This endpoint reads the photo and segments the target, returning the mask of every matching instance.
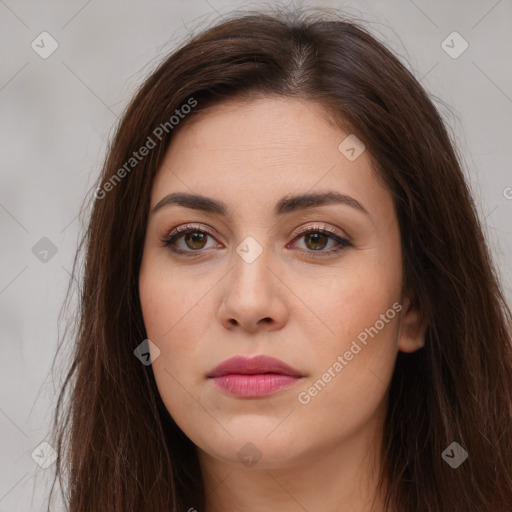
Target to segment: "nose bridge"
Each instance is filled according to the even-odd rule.
[[[271,273],[269,269],[270,255],[269,244],[263,245],[265,243],[262,239],[263,234],[258,237],[261,241],[261,244],[254,236],[248,235],[242,241],[236,248],[233,257],[234,261],[233,278],[241,286],[248,286],[252,292],[261,292],[268,284],[268,274]]]
[[[270,269],[271,257],[270,250],[257,241],[255,237],[248,236],[236,247],[232,256],[233,260],[233,267],[228,278],[224,294],[224,302],[228,315],[240,324],[244,324],[248,327],[257,324],[259,320],[271,318],[275,316],[276,301],[279,302],[278,298],[274,296],[276,289],[275,277]]]
[[[242,240],[234,249],[232,256],[232,266],[223,291],[223,298],[219,311],[221,323],[228,329],[232,329],[236,326],[252,333],[261,328],[269,330],[281,329],[285,324],[289,314],[287,303],[279,285],[279,280],[271,268],[279,258],[274,258],[272,238],[268,232],[268,228],[263,227],[252,231],[253,235],[248,235],[246,231]]]

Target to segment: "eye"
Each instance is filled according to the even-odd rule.
[[[173,229],[163,241],[164,246],[168,246],[170,250],[178,254],[198,252],[206,247],[207,240],[208,236],[213,237],[211,233],[203,229],[200,229],[194,226],[186,225]],[[178,242],[183,241],[185,245],[180,247]]]
[[[352,245],[349,241],[327,226],[322,227],[306,228],[299,231],[293,242],[304,238],[305,249],[300,250],[313,257],[324,257],[332,255],[341,251]],[[201,253],[203,249],[208,248],[207,243],[208,237],[214,237],[214,235],[208,231],[192,225],[186,225],[173,229],[162,241],[164,246],[168,247],[172,252],[189,256],[193,256]],[[335,244],[327,250],[324,250],[330,243]]]
[[[310,255],[314,257],[325,257],[339,252],[352,245],[347,239],[342,237],[329,227],[324,225],[323,228],[316,227],[312,228],[305,228],[299,232],[297,237],[294,240],[304,239],[305,250]],[[324,250],[329,244],[329,242],[334,243],[329,250]]]

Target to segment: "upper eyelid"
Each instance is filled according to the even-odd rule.
[[[330,226],[325,223],[321,225],[309,225],[303,226],[294,231],[297,237],[309,232],[318,230],[321,231],[325,231],[334,236],[341,238],[348,239],[350,238],[347,234],[343,232],[338,228],[334,228]]]
[[[174,228],[165,232],[164,239],[168,239],[172,236],[177,236],[185,234],[189,231],[205,232],[207,234],[213,237],[216,237],[216,230],[208,226],[205,230],[204,225],[195,225],[187,223],[188,224],[181,225]]]
[[[338,228],[334,228],[328,225],[325,222],[320,225],[316,224],[302,226],[295,230],[288,236],[299,236],[314,230],[325,231],[334,236],[349,240],[350,236]],[[170,230],[166,231],[163,238],[167,239],[172,236],[184,234],[188,231],[193,231],[204,232],[213,237],[217,237],[215,229],[207,225],[206,229],[204,228],[205,224],[200,224],[186,223],[186,224],[178,226]]]

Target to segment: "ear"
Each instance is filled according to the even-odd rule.
[[[413,302],[407,294],[404,300],[403,307],[400,319],[400,326],[398,338],[398,349],[403,352],[408,353],[414,352],[423,347],[425,343],[425,334],[427,325],[427,321],[423,317],[417,306]]]

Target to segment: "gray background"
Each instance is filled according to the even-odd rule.
[[[1,261],[0,284],[0,434],[0,512],[43,511],[48,490],[48,480],[53,467],[43,470],[30,455],[47,437],[61,376],[49,374],[57,343],[59,315],[81,226],[79,213],[84,197],[99,172],[109,138],[118,118],[137,86],[167,52],[178,46],[189,31],[213,23],[233,9],[257,9],[267,3],[216,0],[156,1],[40,1],[0,0],[0,108],[1,180],[0,195]],[[339,8],[368,21],[371,32],[389,45],[408,66],[435,100],[454,138],[472,187],[509,303],[512,298],[512,234],[510,225],[512,205],[511,140],[512,110],[512,0],[459,0],[455,1],[389,0],[375,2],[353,1],[295,2],[295,5]],[[455,30],[470,44],[467,50],[454,60],[440,44]],[[45,30],[59,43],[56,51],[44,60],[30,45]],[[56,246],[57,253],[37,254],[38,243],[45,236]]]

